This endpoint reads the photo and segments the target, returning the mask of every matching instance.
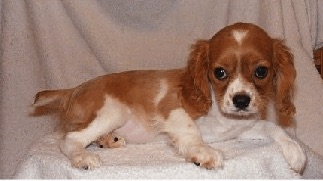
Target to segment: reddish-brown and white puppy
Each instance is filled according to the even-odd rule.
[[[296,73],[293,64],[293,57],[281,40],[271,39],[264,30],[252,24],[238,23],[221,29],[209,40],[200,40],[193,45],[186,68],[171,70],[145,70],[116,73],[98,77],[72,89],[54,90],[48,90],[37,93],[35,100],[33,115],[40,115],[52,112],[59,112],[61,126],[65,132],[65,136],[60,145],[61,151],[70,158],[73,166],[88,169],[100,166],[100,160],[98,156],[84,149],[88,144],[105,134],[113,132],[130,142],[146,142],[153,139],[161,133],[166,133],[171,139],[178,152],[188,160],[208,169],[221,167],[223,163],[222,153],[204,143],[196,123],[197,119],[215,112],[225,120],[250,120],[265,119],[269,100],[274,100],[280,125],[287,126],[291,124],[295,110],[291,97],[291,93]],[[303,168],[305,161],[305,156],[298,144],[289,138],[287,134],[279,127],[273,126],[274,133],[283,148],[285,143],[290,144],[285,150],[293,152],[284,154],[288,162],[294,170],[299,171]]]

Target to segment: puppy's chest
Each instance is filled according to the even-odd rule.
[[[204,141],[209,142],[213,142],[224,141],[237,138],[245,132],[251,129],[256,124],[256,120],[243,120],[231,119],[224,116],[220,113],[218,109],[217,104],[213,104],[213,105],[208,115],[199,119],[198,119],[197,123],[199,127],[204,140]]]
[[[255,122],[254,120],[234,120],[226,119],[215,117],[211,116],[213,117],[204,117],[200,118],[197,122],[204,140],[207,142],[213,142],[224,141],[237,138],[245,132],[250,129],[254,126]]]

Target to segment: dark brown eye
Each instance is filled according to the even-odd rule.
[[[224,80],[228,76],[226,71],[222,68],[220,67],[221,68],[216,68],[214,71],[214,73],[215,77],[219,80]]]
[[[255,77],[259,79],[263,79],[267,76],[268,72],[268,68],[263,66],[258,66],[260,67],[257,67],[254,73]]]

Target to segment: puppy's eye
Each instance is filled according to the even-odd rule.
[[[255,76],[260,79],[263,79],[267,76],[268,72],[268,68],[263,66],[258,66],[260,67],[257,67],[254,73]]]
[[[214,71],[214,73],[215,77],[219,80],[223,80],[223,79],[227,78],[228,75],[227,75],[226,71],[222,68],[216,68]]]

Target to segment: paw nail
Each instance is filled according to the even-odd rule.
[[[99,145],[100,148],[103,148],[103,145]]]
[[[83,168],[84,170],[88,170],[90,168],[88,166],[84,166]]]
[[[194,163],[196,166],[200,166],[200,163],[198,163],[194,162]]]
[[[116,136],[114,139],[114,142],[117,142],[119,140]]]

